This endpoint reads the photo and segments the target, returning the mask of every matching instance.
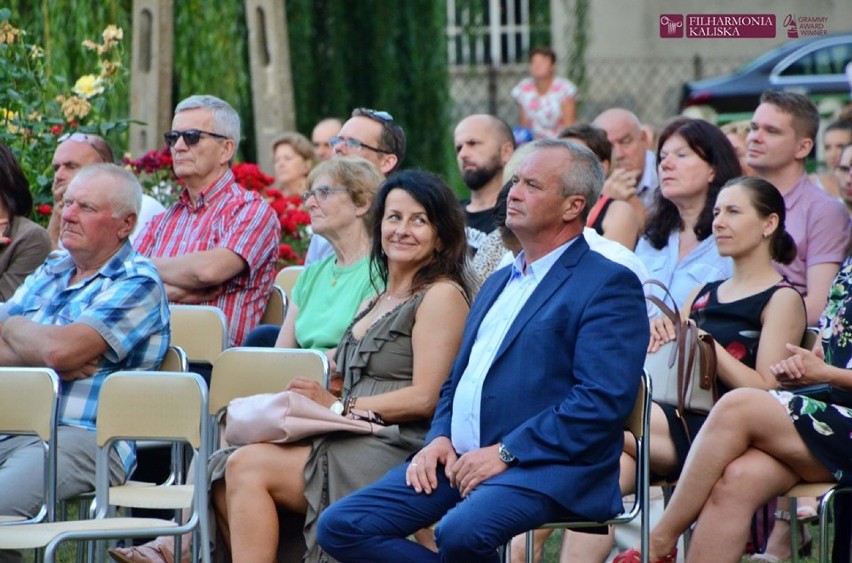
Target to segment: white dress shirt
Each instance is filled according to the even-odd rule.
[[[524,272],[525,252],[521,252],[514,261],[509,281],[483,318],[470,354],[467,367],[461,377],[454,394],[451,424],[451,439],[454,449],[459,455],[480,448],[480,412],[482,392],[486,376],[509,329],[524,305],[551,268],[566,250],[577,238],[577,236],[528,266]]]

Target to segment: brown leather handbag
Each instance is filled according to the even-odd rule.
[[[701,332],[693,322],[682,320],[678,307],[665,285],[656,280],[648,280],[644,283],[660,286],[673,304],[673,308],[669,308],[661,299],[653,295],[647,295],[646,299],[653,303],[675,326],[676,338],[653,353],[647,355],[645,361],[645,369],[649,372],[652,383],[652,396],[655,401],[675,406],[682,412],[693,412],[707,414],[718,399],[717,378],[717,364],[714,340],[711,335]]]

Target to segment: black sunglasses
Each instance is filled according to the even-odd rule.
[[[229,139],[226,136],[207,131],[195,129],[184,130],[186,131],[175,130],[169,131],[164,134],[164,138],[165,142],[169,147],[173,147],[182,136],[187,146],[192,146],[199,143],[202,135],[207,135],[215,138],[224,139]]]

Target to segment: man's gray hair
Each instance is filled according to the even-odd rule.
[[[110,192],[110,204],[112,208],[112,217],[121,218],[132,212],[138,216],[141,208],[142,196],[142,189],[135,175],[126,169],[111,163],[98,163],[86,166],[79,171],[69,185],[75,185],[85,183],[92,180],[96,177],[108,176],[112,188]]]
[[[175,114],[194,109],[204,109],[210,111],[213,118],[213,132],[231,139],[234,144],[234,156],[236,155],[241,135],[241,123],[239,115],[232,106],[220,98],[210,95],[193,95],[181,101],[175,108]],[[233,165],[233,156],[228,165]]]
[[[542,139],[532,142],[532,151],[547,149],[561,149],[567,151],[570,156],[564,171],[561,176],[561,191],[563,196],[580,195],[585,196],[585,206],[581,216],[584,221],[600,196],[605,178],[603,168],[597,156],[588,148],[580,144],[568,140],[558,139]]]

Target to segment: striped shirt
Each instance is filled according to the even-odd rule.
[[[235,183],[233,174],[229,169],[223,176],[200,194],[194,206],[185,188],[177,202],[165,212],[156,216],[137,239],[137,251],[148,257],[172,257],[219,248],[227,248],[241,257],[248,267],[224,284],[217,298],[202,304],[220,307],[228,320],[230,345],[240,345],[247,333],[257,325],[265,309],[274,280],[280,233],[280,223],[274,211],[264,198],[256,193],[245,190]]]
[[[126,242],[96,274],[68,286],[77,266],[66,251],[54,252],[44,264],[25,280],[10,300],[0,307],[0,322],[5,322],[12,316],[22,316],[39,324],[65,326],[78,322],[91,326],[108,344],[97,372],[90,378],[61,382],[59,417],[60,424],[95,430],[98,393],[103,382],[110,373],[121,370],[154,370],[158,368],[168,348],[170,338],[168,302],[165,289],[156,269],[150,261],[133,250]],[[116,442],[116,448],[128,476],[135,465],[135,452],[128,442]]]

